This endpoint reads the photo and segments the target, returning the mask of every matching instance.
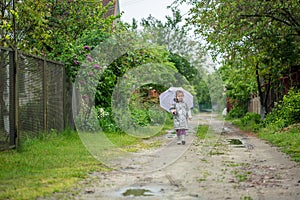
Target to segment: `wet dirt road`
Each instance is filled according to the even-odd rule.
[[[125,165],[119,170],[108,172],[91,173],[89,180],[83,182],[84,188],[79,190],[79,194],[73,195],[71,199],[101,199],[105,200],[126,199],[172,199],[177,200],[192,199],[273,199],[294,199],[300,199],[300,165],[290,160],[287,156],[265,142],[257,138],[253,135],[245,133],[225,122],[219,116],[207,113],[195,116],[190,124],[191,128],[206,124],[210,126],[208,133],[204,139],[197,139],[193,131],[190,132],[187,137],[187,143],[185,146],[176,144],[176,138],[163,136],[153,139],[164,140],[163,144],[160,148],[145,152],[140,152],[140,156],[132,158],[124,158]]]

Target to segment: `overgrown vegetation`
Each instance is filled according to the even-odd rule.
[[[276,129],[281,129],[295,123],[299,123],[300,121],[300,90],[293,89],[288,92],[288,95],[283,96],[283,100],[277,103],[271,113],[269,113],[263,123],[265,127],[270,127]]]
[[[39,136],[38,138],[31,139],[27,139],[18,150],[13,150],[0,152],[0,199],[35,199],[38,197],[47,196],[54,192],[59,192],[69,190],[77,184],[81,180],[88,177],[88,172],[107,170],[109,168],[104,167],[100,162],[92,157],[81,142],[76,132],[66,131],[60,134],[55,133],[55,132]]]
[[[39,197],[43,197],[48,196],[55,192],[66,192],[71,190],[75,187],[80,188],[79,181],[87,178],[89,172],[102,171],[106,171],[111,170],[104,166],[89,153],[76,132],[67,130],[61,133],[52,132],[48,134],[42,134],[34,138],[27,138],[17,150],[4,151],[0,152],[0,199],[35,199]],[[143,149],[157,147],[161,145],[159,141],[149,142],[145,139],[138,138],[119,132],[107,132],[106,135],[112,143],[127,151],[134,152]],[[173,122],[170,116],[168,116],[165,124],[161,131],[157,135],[162,134],[167,130],[173,128]]]
[[[278,146],[282,151],[290,156],[292,160],[297,161],[295,162],[300,162],[300,124],[296,124],[288,127],[287,128],[278,130],[274,132],[272,129],[262,129],[258,132],[258,136],[268,141],[272,144]]]
[[[254,132],[258,131],[260,127],[262,122],[261,119],[261,115],[255,113],[251,113],[247,112],[242,118],[242,115],[239,119],[239,117],[232,117],[232,115],[229,115],[228,119],[231,119],[233,123],[234,124],[238,126],[242,130],[247,130],[254,131]]]
[[[242,107],[247,103],[251,94],[254,94],[260,98],[261,105],[268,114],[272,109],[272,104],[278,100],[278,97],[282,98],[282,92],[280,84],[284,84],[284,87],[295,84],[295,80],[292,80],[293,74],[298,71],[300,61],[299,56],[300,48],[299,41],[300,33],[299,29],[300,15],[300,5],[298,0],[280,1],[262,1],[258,0],[244,1],[234,1],[222,0],[206,1],[184,0],[175,0],[173,6],[175,8],[183,3],[187,3],[191,6],[187,20],[189,23],[194,25],[194,32],[201,38],[205,39],[205,46],[212,54],[214,59],[222,58],[222,66],[218,69],[222,75],[226,89],[226,94],[233,102]],[[281,79],[284,77],[289,77],[286,82]]]
[[[198,126],[197,129],[196,136],[200,139],[204,139],[206,137],[209,127],[210,126],[204,125],[202,126]]]
[[[243,130],[248,130],[252,131],[257,132],[258,136],[270,142],[274,145],[281,147],[282,151],[290,155],[293,160],[300,162],[300,102],[300,91],[295,89],[291,89],[288,94],[283,97],[283,100],[277,103],[272,111],[262,120],[260,115],[253,113],[248,113],[242,118],[233,119],[230,117],[234,124],[241,128]]]

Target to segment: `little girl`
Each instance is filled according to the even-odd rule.
[[[178,140],[177,144],[185,144],[185,139],[186,131],[188,128],[188,119],[192,119],[190,108],[188,106],[183,100],[184,99],[184,95],[183,91],[179,90],[177,90],[176,93],[175,103],[174,103],[170,109],[170,110],[174,117],[174,128],[176,131],[177,136]]]

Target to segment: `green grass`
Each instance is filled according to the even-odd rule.
[[[76,185],[81,180],[87,177],[88,172],[104,170],[108,170],[100,162],[93,158],[82,144],[76,132],[66,131],[60,134],[52,133],[36,139],[27,139],[18,150],[0,151],[0,199],[36,199],[37,197],[49,195],[54,192],[65,191]]]
[[[9,150],[0,152],[0,199],[20,200],[27,199],[34,199],[41,197],[49,196],[55,192],[65,192],[70,191],[75,187],[80,187],[78,182],[88,177],[89,172],[105,170],[106,171],[110,170],[92,156],[82,142],[77,132],[66,131],[59,134],[55,133],[43,134],[37,138],[33,139],[26,139],[17,150]],[[155,140],[151,142],[146,139],[137,138],[126,134],[118,133],[105,133],[106,137],[115,145],[127,151],[137,151],[140,149],[151,148],[160,146],[160,142]],[[173,123],[171,119],[168,119],[165,124],[162,130],[155,135],[165,134],[165,130],[173,129]],[[98,139],[94,144],[99,145]]]
[[[293,128],[285,130],[287,131],[279,132],[274,132],[267,129],[264,129],[260,131],[258,135],[259,137],[268,141],[272,144],[279,147],[282,151],[290,156],[292,160],[297,161],[295,162],[300,162],[300,129],[299,127],[295,127]]]
[[[124,148],[125,151],[132,152],[136,152],[140,149],[146,149],[153,148],[161,146],[161,141],[155,140],[152,142],[148,142],[148,141],[151,137],[149,138],[141,139],[125,134],[121,134],[120,136],[122,137],[116,137],[115,134],[111,133],[106,133],[106,136],[116,145],[122,148]],[[166,119],[165,123],[162,129],[155,134],[154,136],[158,136],[161,135],[166,134],[166,130],[174,129],[173,128],[173,119],[169,116],[167,116]]]
[[[233,170],[232,173],[233,173],[235,177],[238,182],[243,182],[247,180],[248,180],[249,176],[250,174],[251,176],[251,172],[249,171],[243,171],[237,170]]]
[[[263,139],[269,142],[273,145],[281,148],[280,149],[280,150],[290,156],[292,160],[297,161],[295,162],[300,162],[300,126],[296,124],[282,129],[275,128],[271,126],[269,127],[257,129],[258,125],[252,123],[251,122],[249,126],[243,126],[240,119],[235,119],[232,123],[241,129],[241,130],[250,131],[256,130],[255,132],[259,138]]]
[[[199,125],[197,128],[196,136],[200,139],[203,139],[207,137],[207,133],[208,133],[209,126],[205,125]]]
[[[161,141],[157,140],[153,140],[152,142],[148,142],[149,138],[145,138],[145,139],[135,137],[130,135],[124,134],[106,133],[107,138],[115,145],[120,148],[127,152],[136,152],[142,149],[148,149],[158,147],[162,145]],[[161,134],[161,132],[160,131],[157,135]]]
[[[202,173],[202,177],[198,178],[197,181],[198,182],[202,182],[207,180],[208,176],[212,175],[207,171],[203,171]]]
[[[142,140],[138,138],[124,133],[105,133],[106,136],[112,143],[121,148],[129,146],[137,143],[141,141]]]

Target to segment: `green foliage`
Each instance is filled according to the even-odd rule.
[[[111,106],[111,100],[112,94],[119,79],[125,75],[128,71],[144,64],[151,63],[159,63],[167,65],[173,65],[168,61],[169,53],[163,47],[149,44],[148,48],[146,48],[135,50],[130,50],[123,55],[122,55],[111,63],[105,70],[103,74],[100,78],[95,97],[95,104],[102,107],[107,108]]]
[[[190,83],[195,89],[195,93],[193,95],[198,98],[194,98],[202,103],[210,103],[210,97],[207,88],[206,84],[202,78],[207,72],[203,65],[205,58],[205,53],[203,48],[201,44],[190,33],[192,29],[189,23],[185,23],[184,17],[180,14],[179,10],[175,8],[172,8],[172,16],[166,16],[166,20],[167,21],[163,22],[151,16],[145,19],[142,19],[141,25],[143,29],[142,35],[148,39],[146,40],[152,41],[157,44],[165,46],[170,53],[169,57],[169,61],[173,63],[181,75],[185,76]],[[200,81],[203,85],[198,85]],[[199,102],[195,102],[196,104]]]
[[[254,113],[247,112],[245,116],[241,119],[241,121],[243,125],[247,125],[249,122],[253,122],[255,124],[259,124],[261,121],[261,115]]]
[[[200,139],[204,139],[206,137],[209,127],[210,126],[204,125],[202,126],[198,126],[197,129],[196,136]]]
[[[217,0],[212,1],[176,0],[175,5],[185,2],[191,5],[188,21],[195,25],[195,31],[199,37],[203,38],[206,42],[206,47],[213,55],[213,59],[222,58],[222,64],[225,69],[224,78],[227,91],[227,96],[236,100],[243,102],[252,94],[259,94],[264,109],[268,112],[269,106],[267,95],[267,85],[275,82],[284,74],[288,74],[290,66],[298,66],[300,62],[299,57],[300,48],[299,41],[300,33],[298,24],[300,17],[299,13],[300,5],[298,0],[284,1],[262,1],[258,0],[244,1]]]
[[[207,105],[205,109],[209,108],[210,109],[212,108],[211,103],[210,95],[207,84],[206,83],[204,80],[201,80],[197,82],[199,83],[195,85],[196,95],[199,105]],[[201,111],[201,108],[200,109]]]
[[[76,185],[82,180],[88,177],[88,172],[107,170],[99,161],[95,160],[86,149],[79,138],[77,133],[66,130],[65,132],[61,133],[52,132],[47,134],[41,135],[37,138],[28,138],[21,146],[18,150],[4,151],[0,152],[0,199],[34,199],[51,195],[56,192],[61,192],[69,190]]]
[[[297,162],[300,162],[300,127],[296,125],[297,126],[292,126],[287,129],[283,131],[279,131],[275,132],[269,128],[261,130],[259,134],[259,137],[264,139],[277,146],[280,147],[283,152],[291,156],[292,159]]]
[[[123,124],[125,129],[129,127],[132,121],[137,125],[145,126],[152,122],[150,116],[156,111],[151,109],[151,113],[148,108],[152,106],[151,101],[147,96],[151,88],[161,92],[166,89],[164,85],[170,86],[171,83],[179,82],[177,77],[173,77],[168,72],[172,69],[172,73],[177,73],[173,63],[169,61],[169,53],[164,47],[153,44],[150,44],[141,37],[133,33],[123,33],[117,34],[101,43],[95,50],[90,52],[90,60],[83,63],[85,67],[80,74],[77,75],[78,82],[83,86],[81,83],[85,85],[80,91],[87,97],[95,97],[95,105],[103,109],[116,119]],[[130,102],[134,102],[137,98],[131,95],[136,92],[143,98],[142,106],[136,105],[130,107],[126,99],[131,99]],[[91,76],[89,69],[93,69],[94,64],[104,67]],[[101,126],[105,126],[105,122],[111,124],[111,120],[100,119]],[[112,104],[116,108],[114,114],[112,114]],[[162,80],[164,84],[153,84]]]
[[[295,89],[293,89],[288,92],[288,94],[283,97],[283,100],[277,103],[271,113],[269,113],[266,117],[264,121],[265,126],[270,127],[279,128],[283,128],[292,124],[300,122],[300,91]]]
[[[133,120],[134,124],[138,126],[145,126],[149,125],[150,121],[150,119],[148,115],[147,110],[141,109],[132,109],[131,112],[131,116],[130,116]]]
[[[170,53],[169,60],[170,58],[170,62],[174,63],[175,66],[182,75],[186,77],[188,81],[192,82],[194,81],[197,76],[198,78],[198,73],[197,69],[193,66],[191,64],[188,60],[183,57],[179,55],[174,53]]]
[[[236,69],[235,67],[228,65],[224,65],[220,68],[220,72],[224,81],[226,88],[226,96],[232,100],[230,101],[235,101],[239,103],[237,104],[242,104],[249,101],[249,94],[251,94],[256,93],[257,89],[257,86],[255,78],[255,74],[249,69],[245,68],[241,68],[241,67]]]
[[[98,113],[95,107],[90,107],[85,104],[81,104],[86,108],[81,108],[86,111],[85,112],[81,111],[79,113],[76,117],[75,121],[77,130],[91,132],[98,131],[96,130],[100,128],[99,126],[99,122],[97,117],[98,115]]]
[[[228,119],[242,118],[245,114],[245,111],[242,107],[236,106],[232,108],[228,113],[226,117]]]
[[[130,79],[128,74],[136,68],[148,63],[158,63],[174,68],[173,64],[168,61],[168,57],[169,53],[162,47],[155,45],[146,45],[145,42],[134,34],[128,33],[116,33],[114,36],[103,42],[94,50],[85,47],[86,55],[86,60],[81,63],[82,67],[76,77],[77,88],[81,95],[82,108],[79,117],[80,127],[85,128],[91,127],[95,124],[86,124],[90,119],[91,111],[91,107],[95,104],[96,107],[103,110],[108,113],[106,117],[99,118],[101,126],[105,131],[119,130],[113,119],[112,108],[112,96],[114,91],[120,89],[125,89],[119,92],[128,96],[122,98],[118,96],[117,104],[123,109],[125,105],[119,103],[131,95],[133,91],[128,87],[130,86],[134,88],[137,82],[142,80],[136,79],[136,74],[131,75],[134,80]],[[149,123],[148,111],[138,108],[133,108],[130,116],[120,112],[121,118],[119,121],[125,122],[128,118],[132,117],[139,124],[145,125]],[[139,76],[150,76],[144,71],[138,72]],[[119,81],[124,81],[125,85],[116,86]],[[155,77],[148,77],[147,81],[154,81]],[[150,64],[149,65],[147,70],[151,70],[152,65]],[[86,126],[81,126],[81,122],[85,122]],[[91,131],[93,130],[85,129]]]
[[[223,110],[225,105],[225,99],[226,97],[224,93],[224,83],[218,71],[213,72],[215,73],[211,73],[206,76],[202,77],[205,82],[207,86],[209,93],[205,95],[209,95],[210,99],[210,101],[204,103],[209,103],[211,102],[212,107],[215,111],[219,111],[219,112]]]
[[[167,21],[163,22],[151,16],[145,19],[142,19],[141,25],[143,29],[143,35],[150,41],[157,44],[165,46],[169,52],[179,55],[191,61],[197,60],[202,61],[205,54],[201,45],[197,40],[192,38],[192,26],[187,23],[183,23],[185,22],[183,17],[180,13],[178,9],[172,9],[172,16],[166,16],[166,20]]]
[[[24,1],[15,1],[15,12],[11,6],[11,1],[7,1],[7,6],[1,6],[0,17],[6,19],[0,23],[2,28],[0,34],[1,41],[6,37],[6,43],[14,44],[19,49],[26,52],[42,56],[47,56],[47,58],[63,62],[66,66],[66,74],[73,80],[82,61],[85,60],[86,54],[84,47],[86,45],[91,49],[98,45],[99,43],[112,34],[113,22],[119,16],[114,16],[104,17],[110,7],[112,2],[103,8],[102,1],[92,0],[66,1],[42,0],[40,1],[30,0]],[[14,33],[12,16],[15,16],[16,28]],[[16,35],[15,42],[11,36]],[[8,15],[9,11],[14,14]],[[0,44],[6,44],[2,42]]]
[[[153,104],[146,102],[144,104],[137,106],[136,103],[130,105],[129,107],[131,116],[129,116],[133,121],[133,123],[137,126],[139,126],[158,125],[165,121],[165,115],[164,111],[161,110],[157,104]]]
[[[104,15],[111,4],[104,8],[101,1],[90,0],[88,1],[84,0],[74,1],[48,1],[44,0],[37,2],[30,0],[27,1],[22,1],[17,3],[17,11],[20,17],[17,22],[20,33],[23,32],[22,39],[23,39],[19,45],[24,45],[31,50],[48,53],[48,56],[52,55],[57,56],[65,51],[72,52],[75,43],[78,39],[87,38],[88,31],[92,31],[91,35],[94,35],[94,31],[101,29],[101,32],[108,32],[115,17],[104,18]],[[31,25],[31,29],[26,29],[25,23]],[[96,38],[93,37],[88,40],[91,41]],[[92,43],[82,45],[92,45]]]
[[[279,47],[288,43],[291,39],[296,42],[299,35],[299,31],[295,22],[299,19],[299,2],[296,0],[286,2],[278,1],[272,2],[266,1],[262,2],[258,0],[248,1],[237,1],[220,0],[205,2],[206,1],[179,0],[179,2],[188,2],[192,7],[188,20],[196,26],[196,31],[208,42],[207,46],[214,51],[216,56],[220,53],[224,53],[231,62],[238,58],[238,62],[249,54],[257,53],[258,59],[264,60],[265,65],[267,60],[271,62],[275,60],[279,61],[283,56],[277,56],[280,54],[290,57],[288,52],[296,53],[292,46],[289,51],[284,53],[287,49],[281,51]]]
[[[270,142],[274,145],[280,147],[283,152],[291,156],[291,158],[297,162],[300,162],[300,128],[299,123],[300,117],[300,94],[299,90],[292,89],[294,90],[290,90],[288,94],[284,96],[283,100],[276,105],[272,112],[268,114],[264,120],[260,120],[260,115],[255,114],[251,113],[247,113],[243,118],[234,120],[233,123],[243,130],[253,131],[258,132],[259,137],[266,140]]]
[[[115,122],[111,113],[111,108],[106,108],[106,109],[99,107],[97,107],[98,113],[98,117],[100,126],[103,131],[107,133],[117,133],[122,132],[118,127]]]
[[[0,46],[6,46],[4,47],[10,46],[13,42],[14,38],[13,29],[14,29],[13,22],[13,18],[18,18],[18,13],[16,13],[13,9],[13,5],[11,1],[7,0],[3,0],[1,3],[0,14]]]
[[[148,115],[151,121],[150,124],[153,125],[158,125],[163,123],[161,122],[163,122],[167,123],[165,122],[166,118],[166,114],[164,110],[163,112],[157,103],[156,105],[153,105],[148,111]]]
[[[255,132],[259,130],[261,125],[262,120],[261,119],[261,115],[254,113],[247,112],[241,119],[237,119],[233,120],[233,124],[238,126],[240,129],[248,131],[253,131]]]

